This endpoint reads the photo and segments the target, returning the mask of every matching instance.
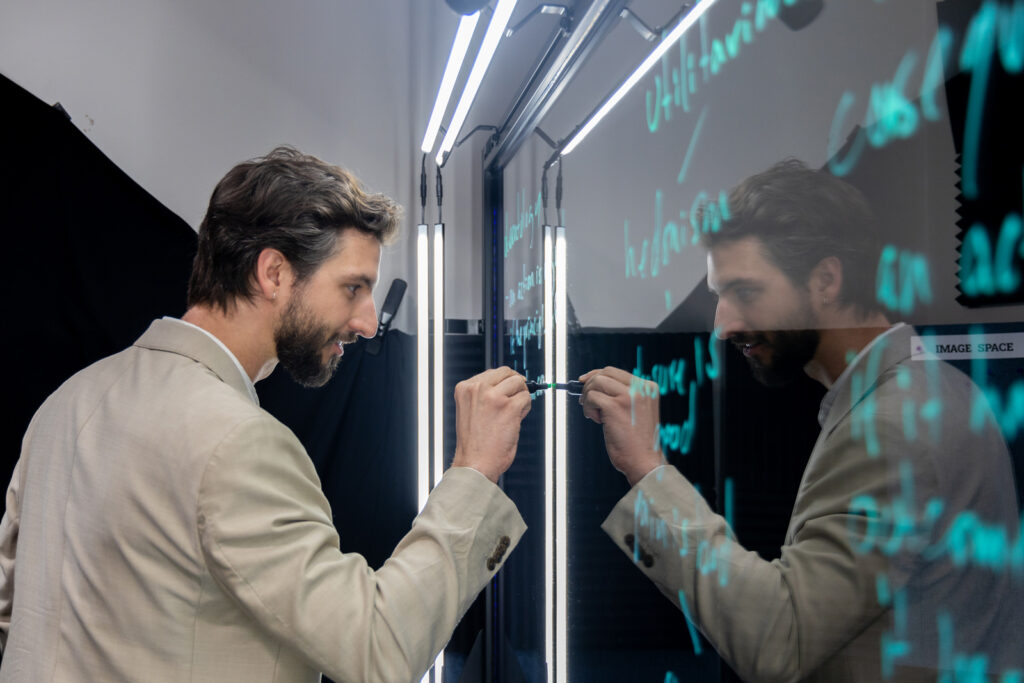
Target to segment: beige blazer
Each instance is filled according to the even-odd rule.
[[[851,367],[845,382],[840,382],[803,476],[780,559],[770,562],[743,548],[726,523],[674,467],[662,467],[647,475],[619,502],[602,526],[611,538],[680,609],[693,628],[701,630],[725,660],[747,681],[823,681],[936,680],[938,670],[950,671],[977,656],[985,657],[982,668],[993,675],[1024,665],[1021,589],[1024,584],[1024,564],[1010,546],[1021,547],[1011,464],[1005,444],[988,407],[969,378],[943,361],[910,359],[912,328],[905,325],[883,338]],[[990,531],[1004,534],[996,543]],[[982,419],[971,424],[972,410]]]
[[[133,346],[74,375],[44,403],[30,424],[9,489],[0,534],[0,643],[4,644],[0,681],[118,681],[269,682],[318,681],[322,671],[337,681],[415,681],[426,671],[479,591],[488,583],[526,528],[515,507],[499,488],[473,469],[450,468],[389,560],[376,572],[358,554],[344,554],[313,465],[293,433],[252,401],[237,365],[210,337],[175,321],[157,320]]]

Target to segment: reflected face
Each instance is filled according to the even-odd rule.
[[[323,386],[332,377],[344,352],[343,344],[354,342],[357,336],[373,337],[377,329],[377,316],[371,292],[377,281],[380,257],[380,246],[375,237],[348,228],[339,235],[337,251],[302,283],[296,284],[275,328],[274,337],[279,362],[299,384],[309,387]]]
[[[762,241],[755,237],[747,237],[719,244],[708,252],[708,287],[718,299],[715,318],[716,335],[720,338],[729,340],[744,354],[757,380],[770,387],[791,382],[815,355],[819,341],[816,316],[810,304],[810,294],[806,289],[795,286],[786,275],[766,257]]]

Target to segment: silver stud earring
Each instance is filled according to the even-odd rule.
[[[277,300],[276,299],[278,293],[277,290],[275,290],[272,296],[272,300],[273,299]]]

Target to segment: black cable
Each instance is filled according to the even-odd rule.
[[[563,192],[562,170],[563,164],[563,159],[560,155],[558,166],[558,173],[556,183],[556,212],[560,226],[564,223],[562,218],[561,207]]]
[[[442,181],[441,166],[437,165],[436,168],[436,192],[438,212],[438,223],[443,223],[442,216],[443,183]]]
[[[548,168],[545,166],[542,173],[541,190],[544,226],[549,225],[547,218],[548,198],[548,189],[547,172]]]
[[[421,224],[425,224],[425,209],[427,198],[427,179],[425,167],[426,153],[424,153],[422,157],[421,166],[420,190],[421,206]]]

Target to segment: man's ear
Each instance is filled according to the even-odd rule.
[[[843,271],[842,263],[836,256],[829,256],[821,260],[812,270],[809,280],[809,286],[811,295],[817,302],[826,305],[836,302],[842,289]]]
[[[290,288],[293,280],[293,273],[289,262],[279,250],[271,248],[265,248],[260,252],[257,262],[255,275],[257,294],[267,300],[273,301],[277,299],[279,290]]]

